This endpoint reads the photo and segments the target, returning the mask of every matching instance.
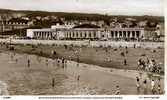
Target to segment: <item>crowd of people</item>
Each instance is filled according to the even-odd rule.
[[[160,83],[161,79],[160,78],[156,79],[156,78],[149,79],[149,80],[145,78],[143,80],[142,77],[136,77],[136,86],[138,94],[142,94],[141,93],[145,94],[149,94],[150,91],[152,94],[162,94],[163,92],[163,90]]]
[[[149,72],[157,73],[161,73],[162,71],[162,66],[161,68],[162,64],[160,63],[158,63],[154,60],[156,59],[150,59],[148,58],[145,60],[141,58],[138,60],[138,70],[143,70]]]

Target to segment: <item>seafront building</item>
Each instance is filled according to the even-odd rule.
[[[27,37],[33,38],[36,39],[48,39],[65,40],[140,40],[147,37],[148,33],[147,32],[144,28],[137,28],[139,27],[131,28],[117,28],[104,27],[102,28],[98,26],[91,24],[82,24],[77,26],[71,25],[62,25],[56,24],[58,25],[51,26],[51,28],[47,29],[27,29]],[[154,31],[150,31],[157,34],[158,32],[159,31],[155,29]]]

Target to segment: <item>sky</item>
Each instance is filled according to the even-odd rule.
[[[56,12],[73,12],[92,13],[96,13],[112,15],[149,15],[160,16],[164,16],[164,7],[163,0],[0,0],[0,8],[8,9],[21,10],[38,10]]]

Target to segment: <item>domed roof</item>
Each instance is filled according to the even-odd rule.
[[[99,26],[92,24],[83,24],[79,25],[72,28],[101,28]]]

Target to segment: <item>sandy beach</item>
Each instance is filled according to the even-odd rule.
[[[34,55],[23,54],[19,54],[11,52],[1,52],[0,57],[0,65],[4,65],[0,67],[1,72],[0,75],[0,79],[7,84],[8,89],[7,89],[9,94],[12,95],[93,95],[97,94],[102,95],[112,95],[115,93],[116,89],[116,85],[119,85],[121,89],[121,94],[143,94],[142,89],[140,93],[137,92],[135,82],[135,77],[138,76],[138,72],[133,70],[129,70],[105,68],[98,66],[80,63],[78,67],[77,62],[71,61],[67,61],[67,65],[66,68],[62,68],[62,65],[56,63],[56,59],[54,60],[49,58],[41,57]],[[31,64],[30,68],[28,68],[26,63],[28,58],[29,60],[30,58]],[[52,87],[52,81],[53,77],[55,80],[55,85],[56,86]],[[164,84],[164,79],[162,76],[161,83],[163,87]],[[79,75],[80,75],[80,79],[78,82],[77,77]],[[148,94],[150,94],[149,85],[148,86]],[[143,73],[143,79],[147,75]],[[48,65],[46,65],[46,60],[48,60]],[[10,56],[14,54],[15,56],[13,57]],[[16,61],[17,58],[17,63]],[[5,95],[7,94],[2,94]]]

